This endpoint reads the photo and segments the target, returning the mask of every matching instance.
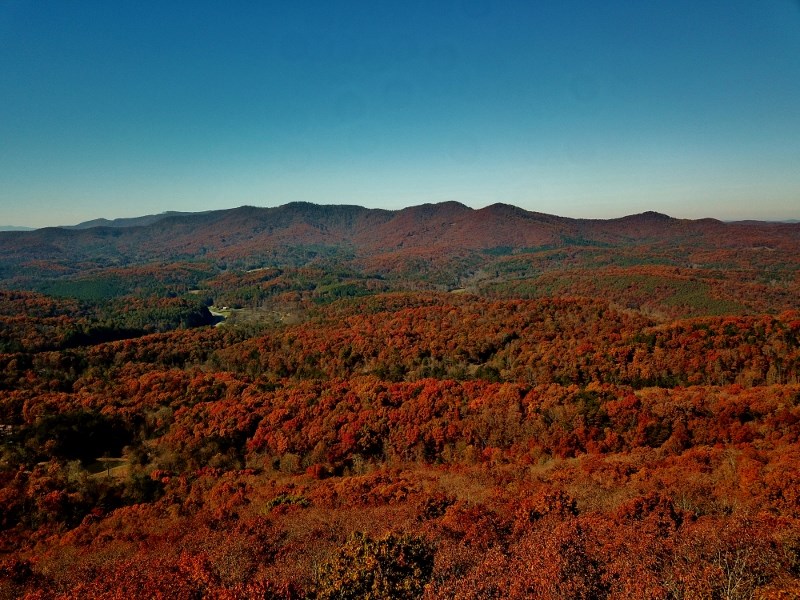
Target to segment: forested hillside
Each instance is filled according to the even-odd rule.
[[[172,216],[102,227],[0,234],[0,531],[0,598],[489,598],[784,599],[800,594],[800,225],[678,220],[652,213],[608,221],[575,221],[497,205],[478,211],[450,202],[394,212],[308,205]]]

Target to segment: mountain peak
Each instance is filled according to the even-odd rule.
[[[505,203],[498,202],[487,206],[482,209],[480,209],[489,213],[503,213],[520,211],[524,209]]]
[[[457,201],[452,200],[448,201],[433,203],[424,203],[419,205],[411,206],[400,210],[411,210],[415,209],[432,210],[437,210],[444,211],[448,210],[463,211],[471,211],[471,208]]]
[[[649,221],[668,221],[674,219],[668,215],[654,211],[646,211],[644,212],[632,215],[625,217],[632,220]]]

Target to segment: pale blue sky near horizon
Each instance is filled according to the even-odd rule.
[[[275,206],[295,201],[391,208],[452,200],[477,208],[498,202],[567,217],[610,218],[651,210],[685,218],[756,219],[800,219],[800,3],[789,0],[672,1],[522,1],[460,0],[385,2],[211,2],[0,0],[0,225],[48,226],[169,211],[201,211],[246,205]]]

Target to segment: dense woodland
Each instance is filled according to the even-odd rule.
[[[575,222],[496,205],[479,216],[498,216],[495,238],[476,240],[466,207],[451,204],[394,213],[344,207],[332,217],[313,205],[270,214],[261,236],[230,224],[253,218],[251,209],[231,213],[207,235],[209,215],[164,217],[144,227],[94,228],[0,235],[0,598],[302,598],[789,599],[800,595],[800,226],[684,221],[649,214],[608,222]]]

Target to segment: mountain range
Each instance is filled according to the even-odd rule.
[[[6,259],[23,248],[39,258],[75,253],[79,255],[101,244],[118,252],[135,247],[153,257],[165,252],[189,257],[202,253],[212,253],[223,257],[284,245],[312,244],[353,247],[359,253],[402,252],[412,248],[487,249],[505,246],[516,248],[568,245],[578,243],[623,244],[647,241],[713,237],[719,244],[738,246],[761,244],[768,246],[795,242],[800,231],[799,224],[749,221],[726,223],[712,219],[689,220],[677,219],[653,211],[614,219],[574,219],[528,211],[506,204],[495,204],[478,210],[456,202],[415,206],[399,210],[370,209],[357,206],[292,203],[273,208],[243,207],[197,213],[172,212],[127,219],[99,219],[68,227],[0,234],[0,259]]]
[[[400,210],[371,209],[348,205],[322,205],[296,202],[273,208],[247,207],[194,213],[172,212],[127,219],[89,221],[73,227],[54,227],[28,231],[0,232],[0,285],[7,287],[36,287],[36,282],[93,276],[108,269],[129,269],[143,265],[193,263],[215,272],[276,267],[319,266],[329,271],[339,269],[372,277],[384,277],[453,289],[487,272],[500,279],[517,279],[565,269],[645,265],[745,273],[754,281],[793,278],[800,255],[800,224],[750,221],[726,223],[715,219],[677,219],[654,211],[613,219],[575,219],[529,211],[502,203],[475,210],[457,202],[418,205]]]

